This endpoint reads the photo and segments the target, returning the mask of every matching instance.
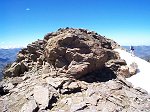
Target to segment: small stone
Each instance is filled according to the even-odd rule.
[[[55,88],[57,88],[62,85],[62,83],[66,80],[68,79],[66,78],[57,78],[47,77],[46,80],[46,82]]]
[[[76,104],[72,104],[70,110],[70,112],[74,112],[80,110],[82,110],[87,107],[86,103],[84,102],[83,102]]]

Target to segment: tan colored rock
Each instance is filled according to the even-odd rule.
[[[26,71],[28,71],[28,69],[24,62],[16,63],[16,62],[12,64],[11,67],[6,69],[4,73],[5,73],[4,76],[11,77],[16,76],[20,76],[20,74],[22,74]]]
[[[130,74],[128,66],[121,66],[118,71],[118,74],[126,78],[130,77]]]
[[[138,69],[138,65],[134,62],[133,63],[129,65],[129,71],[131,76],[136,74]]]
[[[111,44],[106,42],[108,40],[103,37],[99,35],[98,34],[96,39],[93,35],[88,34],[88,33],[81,30],[75,29],[67,29],[65,30],[59,30],[60,32],[62,31],[64,32],[57,35],[52,38],[49,38],[45,50],[45,56],[47,61],[51,64],[57,69],[66,66],[67,75],[73,76],[73,77],[77,78],[81,77],[86,74],[95,70],[103,68],[104,64],[108,59],[108,54],[106,49],[103,48],[108,48],[112,49]],[[72,65],[71,64],[74,61],[78,64],[70,66]],[[115,54],[114,56],[112,55],[116,53],[109,51],[112,53],[111,56],[111,57],[115,57]],[[74,72],[70,72],[70,69],[72,71]],[[80,35],[83,34],[85,35]],[[105,46],[108,45],[107,47]]]
[[[21,53],[18,53],[17,56],[17,61],[19,62],[25,59],[25,55]]]
[[[58,87],[62,86],[63,83],[67,80],[69,80],[67,78],[63,78],[55,77],[57,78],[48,77],[44,80],[46,80],[46,84],[47,83],[54,87],[54,88],[58,88]]]
[[[72,76],[76,78],[78,78],[88,73],[89,67],[88,67],[90,63],[84,63],[77,65],[73,65],[69,66],[69,67],[66,73],[70,75],[69,77]]]

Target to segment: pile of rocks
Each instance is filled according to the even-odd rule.
[[[125,60],[121,60],[118,53],[114,51],[114,49],[120,47],[117,43],[98,34],[84,29],[64,28],[66,29],[60,29],[56,32],[49,33],[45,36],[43,40],[39,40],[33,43],[28,45],[27,48],[22,49],[18,54],[17,60],[13,64],[6,68],[4,76],[8,78],[2,80],[0,84],[0,111],[25,112],[68,112],[83,111],[87,112],[96,111],[94,112],[101,111],[105,112],[120,111],[146,111],[150,111],[150,97],[148,93],[144,90],[140,88],[133,88],[132,84],[126,81],[125,78],[130,76],[130,71],[126,64]]]
[[[97,33],[82,29],[79,29],[67,28],[65,29],[60,29],[56,32],[50,33],[45,36],[43,40],[39,40],[28,45],[27,48],[22,49],[18,54],[16,62],[14,62],[11,66],[6,69],[4,74],[8,77],[17,76],[23,75],[23,73],[30,70],[35,66],[39,67],[40,68],[47,63],[49,64],[51,72],[53,71],[57,72],[57,75],[65,75],[65,76],[78,78],[90,72],[103,68],[106,62],[111,59],[117,59],[120,57],[112,50],[120,46],[115,42],[102,36],[97,34]]]

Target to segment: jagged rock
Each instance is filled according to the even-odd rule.
[[[46,82],[55,88],[57,88],[63,85],[63,83],[67,80],[69,79],[65,78],[59,78],[55,77],[57,78],[47,77],[46,80]]]
[[[27,66],[22,62],[18,63],[13,63],[10,68],[6,69],[4,76],[7,77],[20,76],[20,74],[22,74],[26,71],[28,70]]]
[[[134,62],[133,63],[129,65],[129,72],[131,76],[136,74],[138,69],[138,65]]]
[[[49,110],[40,110],[37,112],[49,112]],[[61,112],[61,111],[60,110],[60,112]]]
[[[125,60],[119,59],[113,59],[109,60],[106,64],[105,62],[105,66],[113,70],[113,71],[117,71],[120,66],[125,65],[126,65],[126,64]]]
[[[17,76],[21,74],[19,74],[21,68],[20,65],[20,63],[16,64],[18,63],[13,63],[10,68],[5,71],[5,76],[9,77],[13,76]]]
[[[116,64],[123,65],[127,65],[126,61],[122,59],[118,59],[117,61],[117,59],[113,62]]]
[[[30,76],[28,75],[24,75],[22,78],[22,80],[26,80],[30,78]]]
[[[121,66],[118,70],[118,74],[126,78],[130,77],[130,74],[128,66]]]
[[[35,101],[36,100],[31,100],[29,101],[23,105],[23,106],[20,111],[21,112],[36,112],[38,109],[38,107]]]
[[[76,30],[79,32],[74,33],[73,31],[75,30],[70,30],[70,33],[69,31],[64,32],[64,34],[61,34],[49,39],[47,43],[45,55],[49,63],[51,63],[56,69],[64,66],[68,67],[67,74],[76,78],[80,77],[86,74],[95,70],[100,69],[104,66],[104,64],[108,59],[107,51],[105,50],[101,44],[102,43],[98,43],[95,41],[103,41],[104,43],[105,39],[104,38],[100,36],[96,38],[94,36],[86,34],[84,35],[80,35],[83,33],[79,30]],[[76,65],[72,65],[72,61],[76,61]],[[70,71],[74,71],[75,72],[70,72]],[[82,68],[82,69],[79,68],[83,67]]]
[[[43,60],[41,58],[37,58],[37,64],[39,65],[43,65]]]
[[[108,58],[109,60],[114,59],[119,59],[120,57],[118,53],[114,51],[107,49]]]
[[[25,58],[24,54],[20,53],[18,53],[17,56],[17,61],[19,62],[25,59]]]
[[[71,80],[69,80],[69,81],[63,84],[61,91],[62,94],[75,93],[81,91],[81,89],[86,89],[84,88],[83,88],[82,84],[81,86],[79,82]]]
[[[130,77],[129,69],[125,61],[126,60],[118,59],[113,59],[109,60],[106,64],[105,62],[105,66],[113,71],[116,75],[120,75],[127,78],[128,77]]]

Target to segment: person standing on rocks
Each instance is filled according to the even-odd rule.
[[[130,49],[131,56],[134,56],[134,48],[131,44]]]

